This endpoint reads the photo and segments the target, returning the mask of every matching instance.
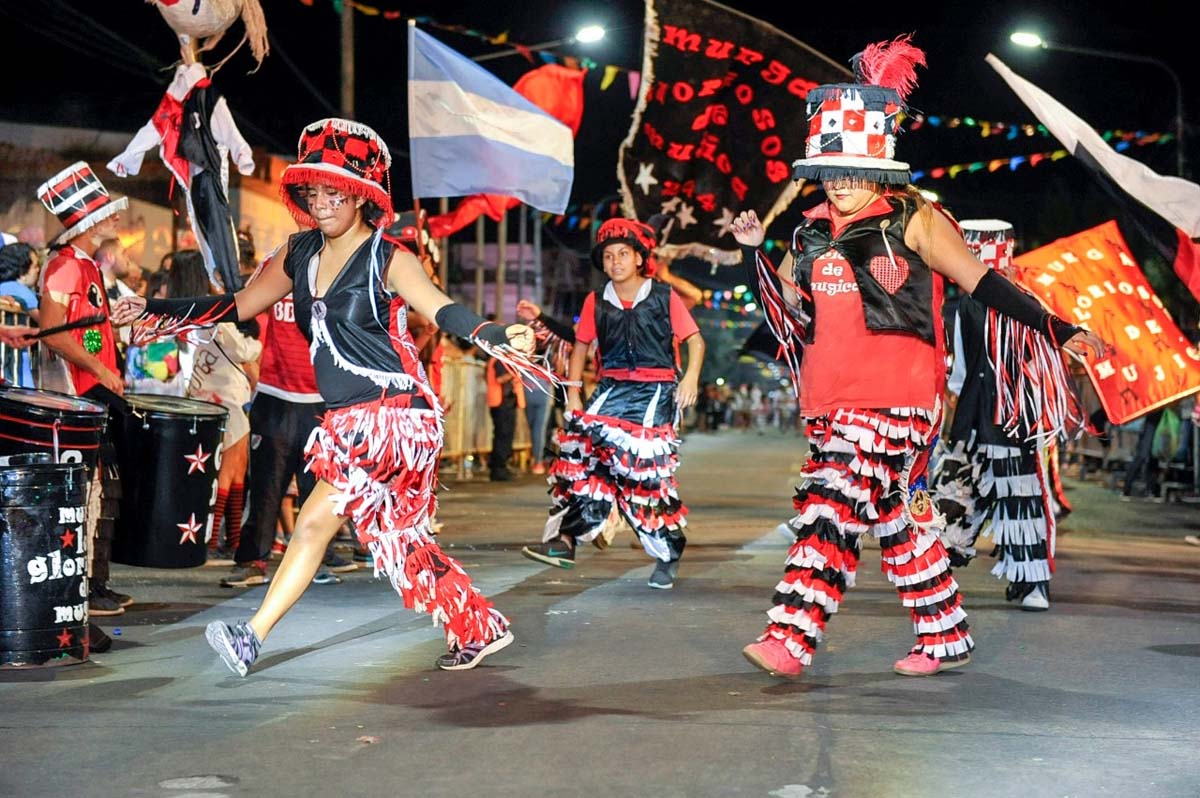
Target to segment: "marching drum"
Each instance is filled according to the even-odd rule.
[[[16,455],[37,452],[49,453],[56,463],[82,463],[90,476],[95,469],[108,420],[108,409],[99,403],[51,391],[0,386],[0,455]]]
[[[228,413],[222,405],[186,398],[145,394],[125,394],[131,412],[120,419],[118,431],[122,490],[120,513],[113,542],[112,561],[128,565],[167,568],[183,568],[203,565],[207,555],[206,540],[211,522],[211,510],[215,502],[221,445]]]
[[[0,667],[35,667],[82,663],[88,658],[87,565],[87,536],[85,519],[88,478],[85,465],[78,463],[54,464],[49,453],[0,457]]]

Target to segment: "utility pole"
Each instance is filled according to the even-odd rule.
[[[341,7],[341,114],[345,119],[355,119],[354,98],[355,94],[354,89],[355,82],[354,73],[354,39],[353,22],[354,8],[352,3],[348,0],[342,0]]]

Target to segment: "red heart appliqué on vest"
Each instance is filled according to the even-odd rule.
[[[878,255],[869,260],[869,270],[871,274],[889,295],[894,295],[906,280],[909,274],[909,266],[906,260],[900,256],[895,256],[895,261],[884,255]]]

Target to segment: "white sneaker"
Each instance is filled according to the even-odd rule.
[[[1038,612],[1048,610],[1050,605],[1047,594],[1046,589],[1043,585],[1038,585],[1021,601],[1021,610],[1026,611]]]

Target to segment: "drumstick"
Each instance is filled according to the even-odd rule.
[[[107,321],[108,317],[102,314],[98,314],[61,325],[41,330],[31,337],[38,339],[44,338],[64,332],[80,328],[93,326]]]

